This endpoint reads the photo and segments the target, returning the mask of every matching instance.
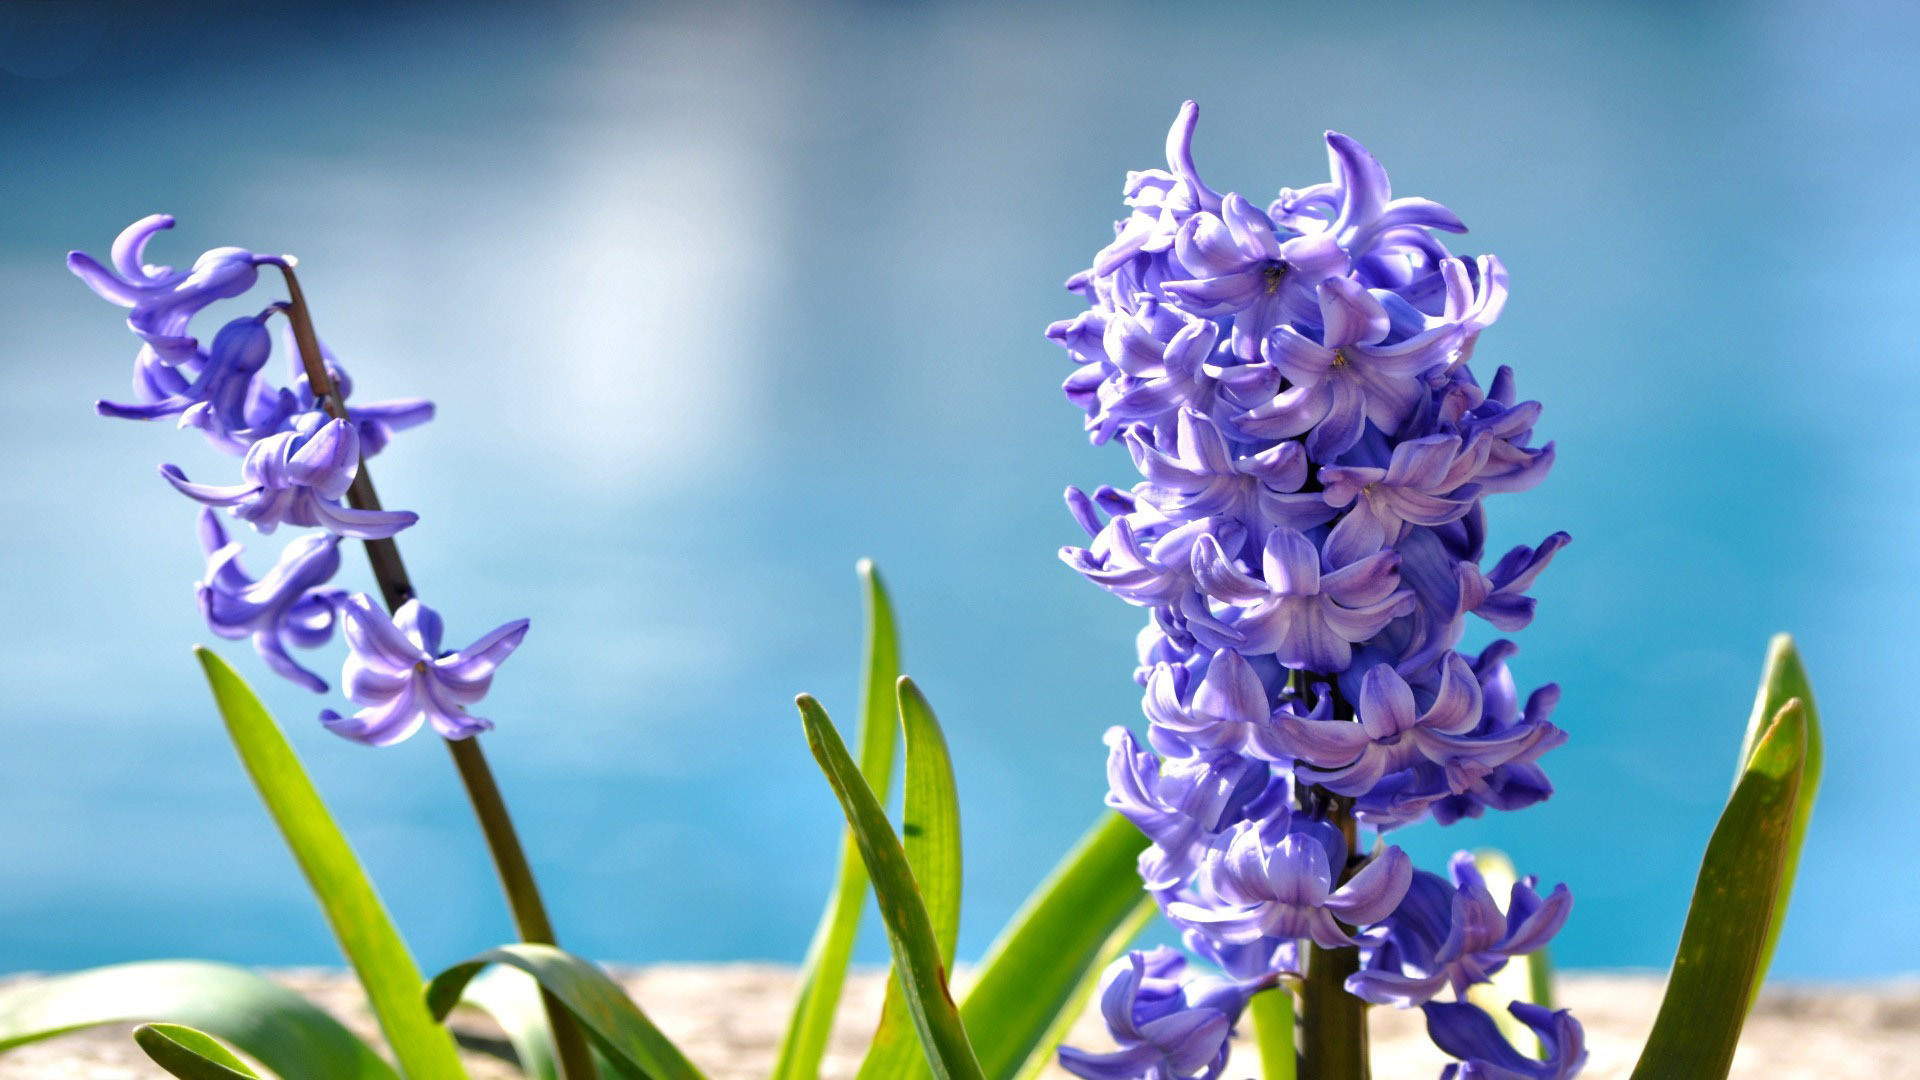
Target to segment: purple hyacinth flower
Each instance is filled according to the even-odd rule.
[[[1251,943],[1264,938],[1309,939],[1328,949],[1359,944],[1338,922],[1359,926],[1382,920],[1401,903],[1413,873],[1410,860],[1398,847],[1388,847],[1335,889],[1334,868],[1345,864],[1346,848],[1338,834],[1313,821],[1297,832],[1284,808],[1277,808],[1262,820],[1240,821],[1221,836],[1203,857],[1199,873],[1200,893],[1206,903],[1178,900],[1166,906],[1167,916],[1177,924],[1229,944]]]
[[[1412,686],[1389,665],[1376,665],[1365,674],[1356,708],[1357,722],[1296,717],[1289,713],[1275,714],[1279,740],[1302,762],[1301,776],[1336,793],[1355,796],[1367,794],[1386,776],[1411,767],[1423,759],[1443,768],[1452,793],[1464,792],[1493,769],[1532,748],[1542,735],[1538,728],[1517,725],[1490,732],[1475,733],[1482,720],[1481,686],[1463,657],[1450,652],[1428,706],[1420,709]]]
[[[231,508],[235,517],[251,522],[261,533],[271,533],[280,523],[322,527],[339,535],[364,539],[391,537],[416,522],[419,516],[411,511],[373,511],[348,508],[339,504],[357,474],[360,460],[358,433],[350,422],[308,413],[295,421],[297,428],[261,439],[249,449],[242,465],[244,483],[227,487],[192,483],[176,465],[161,465],[161,474],[180,492],[207,506]]]
[[[1107,804],[1130,821],[1154,843],[1139,859],[1141,875],[1148,890],[1174,889],[1190,878],[1211,839],[1269,786],[1270,774],[1266,765],[1228,753],[1199,754],[1162,761],[1157,755],[1140,749],[1130,730],[1114,726],[1105,737],[1109,750]]]
[[[1125,187],[1125,202],[1134,209],[1128,219],[1117,228],[1116,238],[1096,255],[1092,268],[1095,275],[1107,276],[1138,255],[1163,253],[1171,247],[1179,227],[1195,212],[1219,210],[1222,197],[1205,185],[1198,176],[1191,152],[1192,136],[1197,123],[1198,107],[1192,100],[1184,103],[1167,135],[1166,154],[1170,171],[1148,170],[1129,172]]]
[[[1180,603],[1196,589],[1192,568],[1192,546],[1201,535],[1213,535],[1236,547],[1244,541],[1246,528],[1237,521],[1205,519],[1184,522],[1166,517],[1129,494],[1102,487],[1092,498],[1074,487],[1065,492],[1070,511],[1092,539],[1088,548],[1065,546],[1058,552],[1063,561],[1090,580],[1132,604],[1151,607],[1169,607]],[[1114,514],[1104,526],[1097,515],[1101,507]]]
[[[1535,1034],[1545,1053],[1545,1059],[1532,1058],[1511,1047],[1491,1016],[1469,1003],[1430,1003],[1424,1007],[1430,1039],[1441,1049],[1462,1061],[1445,1067],[1440,1080],[1570,1080],[1581,1071],[1588,1059],[1583,1028],[1567,1009],[1556,1011],[1531,1003],[1516,1001],[1509,1004],[1508,1011]]]
[[[230,453],[243,454],[257,441],[280,430],[300,408],[292,391],[270,387],[259,375],[271,353],[271,338],[263,324],[276,308],[230,321],[216,335],[210,348],[202,354],[197,374],[189,384],[161,398],[138,405],[96,401],[96,411],[103,416],[130,419],[153,419],[178,415],[180,426],[200,429],[215,446]]]
[[[1349,251],[1365,252],[1383,238],[1404,230],[1436,229],[1451,232],[1465,232],[1465,226],[1451,210],[1437,202],[1419,197],[1393,198],[1387,173],[1374,156],[1356,140],[1339,132],[1326,132],[1334,189],[1339,195],[1337,214],[1327,230]]]
[[[1491,894],[1470,852],[1458,852],[1448,864],[1453,886],[1431,873],[1417,872],[1401,906],[1392,913],[1385,940],[1371,951],[1363,970],[1347,978],[1348,991],[1372,1003],[1408,1007],[1427,1002],[1448,986],[1463,1000],[1468,986],[1489,981],[1512,957],[1529,954],[1546,945],[1565,923],[1574,900],[1564,883],[1543,899],[1535,890],[1536,879],[1530,876],[1514,883],[1505,913]]]
[[[321,341],[320,350],[336,399],[346,404],[348,416],[359,434],[361,454],[364,458],[374,457],[390,442],[394,434],[430,421],[435,413],[434,402],[423,398],[407,398],[365,403],[352,403],[353,381],[330,348]],[[292,330],[289,326],[283,332],[283,350],[289,361],[294,393],[302,411],[320,411],[318,398],[312,393],[310,381]]]
[[[1278,526],[1269,533],[1263,550],[1263,578],[1255,578],[1232,563],[1214,538],[1203,534],[1193,546],[1193,573],[1203,593],[1228,607],[1193,620],[1194,631],[1216,647],[1226,646],[1248,655],[1272,654],[1285,667],[1327,673],[1345,671],[1351,659],[1352,645],[1379,633],[1392,618],[1411,610],[1411,595],[1399,589],[1399,554],[1383,550],[1342,566],[1323,565],[1323,553],[1299,531]]]
[[[339,569],[338,537],[323,532],[304,535],[287,546],[273,568],[256,581],[247,575],[240,562],[243,546],[229,539],[214,511],[203,509],[199,522],[200,539],[207,554],[206,575],[196,588],[200,609],[213,633],[228,639],[251,637],[255,649],[272,671],[314,692],[325,692],[326,682],[294,661],[286,650],[289,644],[305,648],[319,647],[332,637],[338,604],[346,597],[344,590],[323,588]]]
[[[407,601],[391,619],[368,595],[359,594],[344,600],[345,632],[351,651],[342,673],[347,697],[365,707],[348,718],[328,709],[321,714],[323,724],[338,735],[370,745],[386,746],[406,739],[426,723],[447,739],[463,739],[492,728],[492,723],[466,711],[485,697],[497,667],[517,648],[527,633],[529,621],[521,619],[502,625],[461,650],[442,653],[443,622],[438,614],[415,599]]]
[[[1425,388],[1418,376],[1449,361],[1458,347],[1459,329],[1451,324],[1438,325],[1396,342],[1386,342],[1393,328],[1387,307],[1351,278],[1331,278],[1318,287],[1323,331],[1318,342],[1291,326],[1281,326],[1266,340],[1262,353],[1267,365],[1291,385],[1272,399],[1250,409],[1234,421],[1243,432],[1262,437],[1289,438],[1306,433],[1306,447],[1317,461],[1330,461],[1360,440],[1367,419],[1386,431],[1398,431],[1418,407]]]
[[[1480,489],[1470,482],[1486,463],[1491,441],[1482,438],[1464,446],[1457,435],[1436,435],[1402,442],[1393,449],[1386,468],[1351,465],[1324,465],[1318,472],[1328,507],[1354,507],[1336,527],[1341,539],[1330,541],[1330,546],[1347,550],[1373,551],[1397,543],[1410,525],[1437,526],[1457,520],[1472,509]]]
[[[145,246],[157,232],[171,228],[175,222],[170,215],[154,214],[133,223],[114,240],[111,256],[112,269],[80,251],[67,256],[67,266],[101,297],[130,310],[128,323],[153,352],[151,360],[169,366],[197,359],[197,343],[186,331],[193,314],[215,301],[237,296],[251,288],[257,279],[258,257],[243,249],[228,247],[205,252],[188,271],[143,264]]]
[[[1321,494],[1300,492],[1309,475],[1306,450],[1298,441],[1284,441],[1247,456],[1237,456],[1214,420],[1184,407],[1178,413],[1173,437],[1164,440],[1144,425],[1133,426],[1122,437],[1145,482],[1134,489],[1137,498],[1168,516],[1186,519],[1215,516],[1256,524],[1280,524],[1303,531],[1324,523],[1336,513]]]
[[[1201,212],[1185,220],[1176,236],[1175,249],[1180,265],[1194,275],[1191,279],[1168,281],[1162,287],[1200,317],[1231,319],[1230,344],[1234,354],[1248,362],[1258,358],[1263,340],[1285,321],[1312,315],[1316,285],[1334,275],[1346,273],[1349,267],[1348,255],[1329,234],[1296,235],[1277,229],[1271,218],[1236,193],[1225,195],[1218,213]]]
[[[1271,984],[1271,980],[1244,982],[1216,977],[1201,977],[1181,982],[1187,963],[1174,949],[1160,948],[1145,952],[1136,949],[1107,968],[1100,985],[1101,1010],[1117,1050],[1098,1053],[1062,1046],[1058,1059],[1063,1069],[1085,1080],[1215,1080],[1225,1068],[1232,1029],[1251,994]]]

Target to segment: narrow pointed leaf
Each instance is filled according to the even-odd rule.
[[[931,1069],[938,1080],[982,1080],[983,1075],[951,997],[933,926],[907,863],[906,855],[878,799],[861,775],[824,710],[810,695],[797,699],[809,746],[831,785],[854,834],[876,894],[912,1019]]]
[[[1082,973],[1079,981],[1045,1033],[1030,1052],[1025,1063],[1017,1072],[1017,1080],[1037,1080],[1054,1064],[1057,1052],[1093,998],[1105,969],[1125,952],[1145,929],[1160,909],[1144,891],[1139,896],[1135,908],[1101,946],[1098,954]]]
[[[170,1074],[183,1080],[259,1080],[258,1075],[216,1039],[193,1028],[174,1024],[150,1023],[136,1028],[133,1040],[152,1061]]]
[[[842,838],[837,879],[802,967],[800,990],[771,1075],[772,1080],[815,1080],[826,1048],[857,933],[869,879],[851,829]],[[899,663],[896,626],[889,598],[880,576],[870,560],[862,560],[857,568],[866,589],[867,623],[860,745],[860,770],[870,788],[884,796],[891,783],[896,743],[895,685]]]
[[[1149,842],[1129,821],[1109,811],[1091,828],[1022,905],[984,957],[979,976],[961,1006],[961,1013],[985,1074],[998,1080],[1014,1077],[1053,1028],[1058,1017],[1072,1005],[1076,991],[1090,972],[1097,973],[1104,944],[1137,910],[1143,894],[1136,861]]]
[[[1710,839],[1666,990],[1654,1027],[1632,1076],[1636,1080],[1707,1079],[1727,1076],[1755,987],[1783,873],[1801,780],[1805,770],[1808,733],[1804,706],[1795,698],[1783,707],[1753,749],[1745,771]]]
[[[1294,1030],[1295,1022],[1293,993],[1283,986],[1257,993],[1249,1000],[1248,1008],[1258,1046],[1264,1080],[1295,1080],[1297,1065]]]
[[[236,750],[315,896],[406,1076],[413,1080],[454,1080],[464,1076],[451,1035],[428,1015],[420,1000],[422,976],[347,840],[336,825],[284,735],[240,676],[215,653],[199,647],[197,653]]]
[[[522,1074],[529,1080],[559,1080],[553,1040],[538,985],[531,977],[515,968],[503,966],[489,970],[472,980],[463,993],[461,1002],[487,1013],[502,1030],[513,1050]]]
[[[311,1077],[345,1080],[398,1080],[398,1073],[359,1038],[300,994],[243,968],[199,961],[153,961],[109,966],[0,988],[0,1053],[25,1044],[106,1024],[164,1021],[201,1030],[237,1048],[288,1080]]]
[[[436,975],[426,988],[426,1005],[434,1019],[443,1020],[460,1001],[467,986],[489,964],[512,966],[530,975],[577,1018],[609,1062],[628,1075],[656,1080],[701,1080],[702,1074],[647,1017],[618,984],[596,965],[551,946],[520,943],[495,947]]]
[[[912,680],[903,676],[898,683],[898,701],[905,746],[905,770],[902,843],[910,870],[922,896],[944,968],[951,971],[958,932],[962,887],[961,839],[957,791],[948,748],[932,708]],[[918,1042],[898,970],[889,975],[881,1019],[858,1075],[861,1080],[889,1080],[930,1075]]]
[[[1806,764],[1797,797],[1793,823],[1780,884],[1780,895],[1770,924],[1760,966],[1756,972],[1756,996],[1770,964],[1786,914],[1802,846],[1823,768],[1823,738],[1819,716],[1808,677],[1791,635],[1778,634],[1771,641],[1762,680],[1750,719],[1741,757],[1743,770],[1753,753],[1766,723],[1791,699],[1799,699],[1805,710],[1807,730]]]

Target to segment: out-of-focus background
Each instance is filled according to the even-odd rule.
[[[948,724],[964,803],[969,883],[961,952],[972,957],[1100,806],[1104,727],[1139,721],[1131,648],[1141,615],[1075,577],[1053,555],[1078,534],[1058,498],[1067,483],[1131,482],[1122,450],[1089,447],[1057,387],[1070,366],[1041,330],[1080,305],[1059,287],[1109,236],[1126,170],[1160,166],[1165,129],[1183,97],[1202,102],[1198,157],[1211,184],[1260,196],[1325,179],[1323,128],[1351,132],[1383,159],[1399,191],[1443,200],[1474,227],[1455,250],[1498,252],[1512,270],[1513,300],[1475,362],[1513,365],[1561,459],[1544,487],[1491,504],[1495,549],[1567,528],[1576,540],[1543,580],[1516,674],[1562,684],[1569,744],[1547,760],[1560,791],[1536,810],[1398,838],[1431,866],[1456,847],[1494,844],[1580,900],[1555,950],[1566,967],[1665,965],[1702,848],[1725,794],[1768,634],[1798,634],[1828,723],[1827,771],[1776,973],[1815,979],[1908,973],[1920,958],[1920,831],[1910,826],[1920,717],[1909,683],[1915,646],[1919,243],[1920,18],[1898,5],[1785,0],[1759,4],[1467,5],[866,4],[534,5],[0,5],[0,711],[0,971],[188,954],[275,965],[334,962],[327,933],[223,738],[187,646],[209,638],[194,609],[194,509],[154,475],[160,460],[218,480],[234,467],[186,432],[93,417],[94,398],[125,398],[134,344],[120,317],[61,268],[69,247],[102,253],[127,221],[163,209],[181,221],[149,254],[176,265],[222,243],[298,254],[320,328],[368,398],[428,394],[441,415],[376,460],[381,492],[424,518],[403,540],[418,581],[460,642],[521,614],[534,628],[486,703],[493,756],[571,948],[609,961],[799,959],[829,883],[838,819],[790,705],[806,689],[853,722],[861,618],[853,561],[875,556],[896,591],[908,662]],[[325,701],[270,677],[243,644],[221,646],[268,695],[430,970],[510,934],[451,769],[431,736],[380,753],[329,737],[312,720]],[[338,643],[312,660],[337,675]]]

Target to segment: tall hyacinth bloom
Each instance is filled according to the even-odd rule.
[[[1062,388],[1095,445],[1119,441],[1142,479],[1128,490],[1067,491],[1068,510],[1089,539],[1060,553],[1070,568],[1149,615],[1138,645],[1146,739],[1120,727],[1107,734],[1109,802],[1152,841],[1139,863],[1143,882],[1193,951],[1223,972],[1191,979],[1167,954],[1134,955],[1109,971],[1103,999],[1117,1052],[1062,1051],[1071,1072],[1101,1079],[1219,1075],[1235,1010],[1215,1007],[1222,979],[1248,993],[1280,978],[1333,979],[1333,999],[1428,1008],[1431,1031],[1459,1077],[1572,1076],[1584,1059],[1577,1024],[1564,1014],[1515,1012],[1555,1050],[1544,1064],[1486,1040],[1492,1020],[1442,1004],[1548,940],[1564,922],[1573,901],[1563,885],[1542,898],[1527,878],[1502,903],[1461,855],[1444,878],[1420,870],[1383,836],[1397,828],[1531,806],[1552,794],[1539,760],[1566,738],[1548,719],[1559,694],[1550,684],[1523,698],[1508,667],[1515,646],[1499,639],[1474,656],[1456,652],[1470,615],[1502,633],[1524,629],[1536,612],[1528,590],[1568,541],[1563,532],[1503,554],[1484,569],[1487,498],[1533,488],[1553,464],[1553,445],[1532,438],[1541,406],[1519,398],[1507,367],[1483,383],[1470,366],[1480,336],[1504,310],[1509,278],[1495,256],[1455,257],[1439,235],[1466,231],[1455,213],[1429,199],[1394,196],[1382,167],[1355,139],[1328,133],[1329,180],[1261,199],[1204,183],[1191,153],[1198,109],[1187,102],[1169,133],[1166,168],[1129,173],[1114,239],[1066,284],[1088,307],[1046,331],[1075,365]]]
[[[216,448],[240,457],[240,484],[195,483],[177,465],[161,465],[163,479],[200,505],[199,532],[207,563],[195,594],[210,631],[225,639],[248,639],[272,671],[314,692],[326,692],[327,682],[292,658],[291,649],[324,646],[342,621],[351,651],[344,670],[347,696],[364,707],[349,717],[325,711],[324,725],[351,740],[375,744],[393,743],[428,725],[449,739],[464,739],[492,725],[465,710],[485,696],[496,668],[525,637],[525,619],[502,626],[461,651],[443,652],[440,616],[412,600],[391,619],[364,595],[352,597],[330,583],[341,567],[340,539],[385,540],[416,523],[416,513],[342,505],[363,463],[401,431],[432,419],[433,404],[421,398],[353,404],[349,377],[323,345],[318,360],[329,377],[328,402],[316,395],[291,330],[285,342],[291,376],[278,386],[268,366],[274,343],[267,324],[276,315],[293,316],[297,297],[225,321],[207,346],[194,334],[193,319],[216,302],[235,299],[255,287],[261,265],[291,266],[290,261],[229,246],[206,252],[185,271],[144,262],[147,243],[175,222],[160,213],[138,220],[119,235],[106,262],[74,251],[67,266],[99,295],[130,311],[128,325],[141,342],[133,379],[136,402],[96,402],[99,414],[119,419],[174,420],[179,427],[197,430]],[[271,569],[256,579],[243,567],[244,546],[228,535],[216,508],[269,534],[283,525],[318,529],[290,540]]]

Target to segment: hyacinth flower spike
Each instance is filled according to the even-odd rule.
[[[206,574],[196,590],[202,613],[213,633],[228,639],[251,637],[255,650],[274,672],[314,692],[325,692],[326,682],[294,661],[287,651],[288,644],[315,649],[332,637],[338,604],[345,596],[344,590],[323,588],[339,569],[338,537],[324,532],[307,534],[286,547],[273,569],[256,581],[248,576],[240,563],[242,544],[230,541],[216,514],[203,509],[199,524],[201,541],[208,555]]]
[[[161,465],[161,475],[181,493],[207,506],[231,508],[234,517],[251,522],[261,533],[270,533],[280,524],[322,527],[338,535],[363,539],[389,538],[417,522],[418,515],[410,511],[362,510],[339,505],[351,485],[360,463],[358,430],[347,420],[326,420],[321,414],[307,414],[293,431],[282,432],[254,443],[242,464],[244,484],[220,486],[192,483],[176,465]]]
[[[346,695],[364,708],[349,717],[327,710],[320,715],[324,725],[338,735],[370,745],[384,746],[406,739],[426,724],[448,739],[465,739],[493,727],[491,722],[466,711],[485,697],[498,666],[517,648],[527,633],[529,621],[521,618],[498,627],[461,651],[441,652],[443,625],[438,614],[416,600],[409,600],[390,618],[369,595],[359,594],[347,599],[342,606],[350,652],[343,673]]]
[[[1567,1010],[1556,1011],[1531,1003],[1514,1001],[1507,1010],[1533,1033],[1546,1053],[1544,1060],[1528,1056],[1511,1047],[1491,1017],[1474,1005],[1463,1003],[1431,1003],[1424,1007],[1430,1039],[1441,1049],[1462,1061],[1445,1067],[1440,1080],[1569,1080],[1578,1074],[1588,1058],[1583,1028]]]
[[[1172,949],[1158,948],[1147,952],[1136,950],[1112,964],[1103,975],[1099,991],[1102,1015],[1119,1049],[1101,1054],[1063,1046],[1058,1054],[1061,1067],[1084,1080],[1215,1080],[1225,1068],[1232,1029],[1252,993],[1271,983],[1271,978],[1250,983],[1215,977],[1200,977],[1181,983],[1187,961]]]

